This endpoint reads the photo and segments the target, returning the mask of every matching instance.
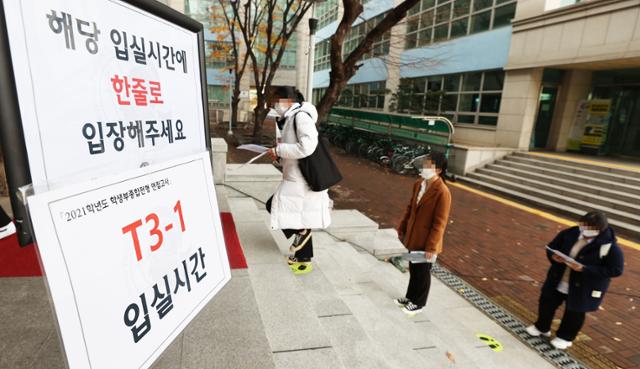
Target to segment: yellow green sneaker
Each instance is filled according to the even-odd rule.
[[[292,264],[291,263],[290,267],[294,274],[297,275],[307,274],[313,270],[313,267],[311,262],[297,262]]]

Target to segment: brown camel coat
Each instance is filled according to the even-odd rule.
[[[398,230],[404,245],[408,250],[415,251],[424,251],[438,254],[442,252],[443,238],[448,221],[451,204],[451,195],[447,186],[441,178],[439,176],[429,184],[425,193],[417,205],[416,201],[423,179],[421,178],[414,184],[412,197],[410,202],[406,209],[398,228]]]

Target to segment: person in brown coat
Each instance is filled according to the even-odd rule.
[[[445,229],[448,223],[451,204],[451,195],[446,183],[447,158],[442,154],[434,152],[416,160],[415,164],[420,168],[420,178],[414,185],[411,198],[397,230],[400,239],[409,252],[424,256],[424,260],[410,261],[410,279],[405,298],[394,299],[398,306],[402,307],[404,312],[411,315],[421,312],[427,301],[431,282],[431,268],[436,259],[438,254],[442,252]]]

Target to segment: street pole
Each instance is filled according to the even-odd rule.
[[[27,212],[26,203],[21,201],[18,194],[20,189],[31,183],[29,166],[21,118],[11,57],[7,29],[2,2],[0,0],[0,51],[0,100],[0,137],[5,169],[9,190],[9,195],[17,232],[18,241],[20,246],[26,246],[32,242],[32,235]]]
[[[233,100],[233,84],[234,80],[233,75],[233,70],[231,67],[229,70],[230,81],[229,86],[230,97],[229,100],[229,128],[227,134],[229,135],[233,135],[232,126],[233,110],[232,106]]]
[[[306,97],[307,101],[312,101],[313,85],[314,62],[315,56],[315,34],[317,29],[318,23],[317,19],[313,18],[313,14],[315,9],[315,2],[311,8],[311,12],[312,16],[309,20],[309,32],[308,61],[307,82],[307,86]]]

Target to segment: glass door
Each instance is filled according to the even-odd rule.
[[[558,92],[558,87],[554,86],[543,86],[540,96],[539,107],[535,126],[530,147],[533,149],[542,149],[547,147],[547,143],[552,122],[555,105]]]

